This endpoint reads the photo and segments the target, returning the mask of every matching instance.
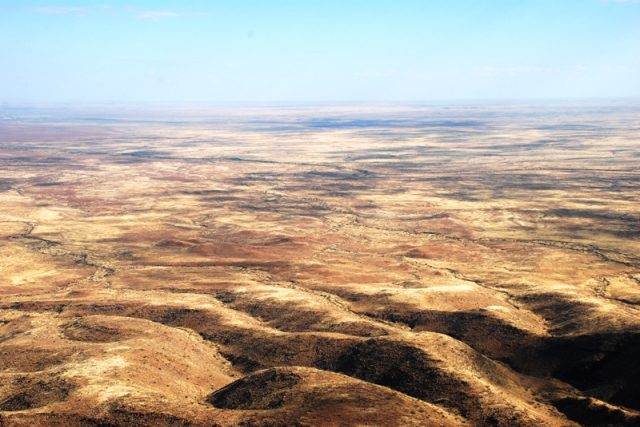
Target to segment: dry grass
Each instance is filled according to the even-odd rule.
[[[266,109],[160,113],[132,118],[101,112],[113,122],[25,117],[0,121],[0,425],[89,425],[93,422],[121,425],[343,425],[603,425],[638,425],[640,369],[640,186],[639,110],[615,105],[596,109],[582,106],[555,110],[528,106],[474,108]]]

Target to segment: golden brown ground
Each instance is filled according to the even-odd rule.
[[[0,426],[157,425],[285,425],[510,426],[640,425],[640,108],[618,104],[600,105],[242,109],[146,112],[17,111],[0,120]]]

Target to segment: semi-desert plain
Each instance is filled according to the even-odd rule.
[[[0,109],[0,426],[640,426],[640,105],[622,102],[468,105],[149,108],[46,106]]]

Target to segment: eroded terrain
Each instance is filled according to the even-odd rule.
[[[60,110],[6,110],[0,126],[0,426],[160,425],[280,425],[515,426],[640,425],[640,106],[600,105],[242,109],[145,112]]]

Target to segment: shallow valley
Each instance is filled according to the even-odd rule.
[[[497,105],[389,107],[319,107],[86,112],[81,108],[3,110],[0,125],[0,426],[161,425],[286,425],[511,426],[640,425],[640,159],[640,107],[610,102],[602,105]]]

